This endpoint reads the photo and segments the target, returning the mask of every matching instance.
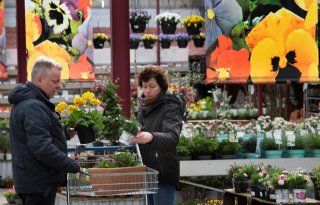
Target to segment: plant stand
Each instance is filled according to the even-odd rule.
[[[178,24],[174,23],[164,23],[166,24],[161,24],[161,27],[163,34],[174,34],[176,30],[176,25]]]

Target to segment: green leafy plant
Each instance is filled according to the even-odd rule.
[[[265,137],[262,143],[262,149],[265,150],[279,150],[279,146],[280,145],[276,144],[276,142],[274,138],[269,138]]]
[[[214,153],[218,146],[216,140],[211,138],[205,137],[202,135],[196,135],[191,138],[190,147],[191,153],[195,155],[205,155],[214,154]]]
[[[294,189],[305,189],[307,188],[307,184],[311,181],[310,180],[309,176],[304,173],[301,169],[298,169],[298,171],[294,171],[290,172],[290,176],[288,178],[289,187],[291,190]]]
[[[110,168],[125,167],[136,166],[140,164],[140,160],[138,158],[137,154],[131,152],[127,150],[123,152],[114,152],[111,157],[108,157],[103,159],[98,163],[97,163],[95,167],[98,168]]]
[[[182,136],[179,138],[179,142],[176,148],[176,150],[179,156],[190,156],[191,152],[190,147],[190,139],[183,136]]]
[[[320,166],[316,166],[312,168],[312,172],[310,174],[313,179],[315,179],[315,187],[316,185],[319,190],[320,188]]]
[[[139,130],[139,128],[141,125],[138,120],[134,117],[132,118],[124,121],[123,130],[133,135],[134,136],[136,135]]]
[[[240,152],[241,146],[236,142],[231,142],[228,140],[222,140],[218,145],[218,153],[220,153],[222,155],[229,155],[236,154],[239,150]]]
[[[18,196],[15,190],[16,189],[11,188],[13,189],[9,189],[8,191],[4,192],[4,196],[10,199],[14,199],[12,200],[17,199],[18,199]]]
[[[92,126],[96,136],[101,136],[100,132],[104,129],[104,121],[106,120],[105,116],[97,110],[97,105],[100,105],[100,100],[94,98],[94,94],[88,91],[84,93],[81,97],[74,97],[74,105],[69,105],[65,102],[60,102],[56,107],[56,111],[62,114],[66,114],[66,117],[61,122],[69,129],[76,128],[81,126],[88,127]]]
[[[253,138],[243,140],[241,143],[240,143],[243,149],[243,152],[246,153],[255,153],[256,149],[257,139],[256,137],[251,137]]]
[[[307,141],[307,146],[311,149],[320,149],[320,135],[316,134],[310,134],[309,136],[308,134]]]
[[[119,137],[123,131],[124,119],[125,121],[122,111],[121,107],[119,103],[119,95],[118,97],[116,90],[117,92],[118,85],[117,81],[113,82],[109,80],[105,81],[105,85],[103,93],[101,100],[103,104],[104,108],[103,115],[104,115],[106,119],[104,121],[105,128],[103,134],[105,139],[111,140],[110,141],[112,145],[117,145]]]

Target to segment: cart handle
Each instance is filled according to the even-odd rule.
[[[134,147],[133,145],[127,146],[103,146],[87,147],[84,145],[80,145],[75,147],[70,147],[68,148],[68,152],[73,152],[77,151],[79,154],[79,152],[90,151],[109,150],[110,151],[114,150],[123,149],[133,149]]]

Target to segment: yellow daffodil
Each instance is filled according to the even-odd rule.
[[[76,105],[69,105],[67,111],[67,113],[70,113],[74,111],[79,109],[80,108]]]
[[[84,93],[83,92],[82,98],[86,100],[89,99],[89,100],[93,98],[94,98],[94,94],[92,92],[88,91]]]
[[[67,103],[65,102],[61,102],[58,104],[57,105],[55,110],[59,113],[61,114],[64,110],[65,112],[66,106],[67,108]]]
[[[82,106],[86,104],[86,100],[84,98],[77,96],[76,98],[75,96],[73,103],[74,101],[74,104],[78,106]]]
[[[94,98],[90,98],[90,105],[99,105],[101,103],[99,99]]]

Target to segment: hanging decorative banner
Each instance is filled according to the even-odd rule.
[[[94,80],[95,77],[93,63],[93,31],[91,21],[92,0],[42,0],[38,1],[26,0],[25,5],[26,17],[26,46],[28,54],[28,59],[27,68],[29,81],[31,78],[31,71],[34,64],[38,57],[43,55],[52,58],[61,64],[63,68],[61,75],[61,79],[86,80]]]
[[[318,21],[318,0],[263,0],[246,1],[232,0],[205,0],[206,20],[206,75],[206,83],[249,83],[258,84],[262,83],[309,82],[319,82],[319,54],[317,42],[315,38],[316,34],[316,28]]]
[[[0,0],[0,79],[7,79],[8,77],[8,75],[6,67],[6,40],[5,23],[4,6],[4,0]]]

